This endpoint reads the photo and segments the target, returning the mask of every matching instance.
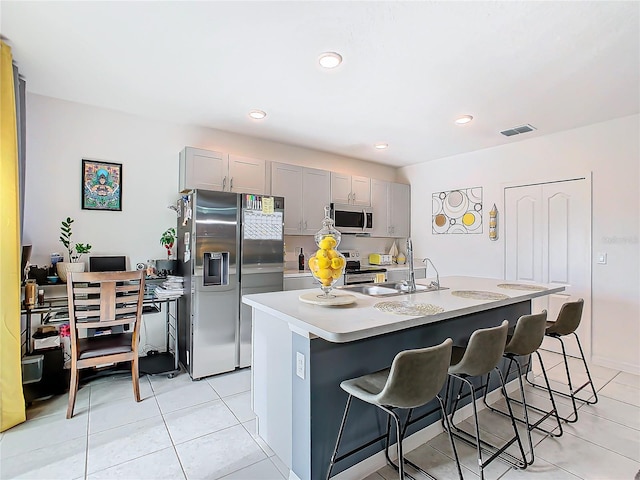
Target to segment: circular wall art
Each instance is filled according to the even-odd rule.
[[[483,228],[482,215],[482,187],[470,188],[432,193],[432,230],[433,234],[453,234],[482,233]]]

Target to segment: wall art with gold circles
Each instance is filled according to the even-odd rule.
[[[482,191],[482,187],[469,188],[438,192],[433,193],[432,198],[432,234],[481,234],[483,231],[482,212],[483,214]]]

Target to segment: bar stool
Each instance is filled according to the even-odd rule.
[[[453,404],[450,422],[453,436],[471,445],[476,447],[481,479],[484,479],[484,468],[496,458],[510,457],[509,463],[523,470],[527,465],[525,454],[505,387],[502,372],[497,368],[504,352],[509,326],[509,322],[505,319],[500,326],[476,330],[472,334],[466,347],[453,347],[451,363],[447,385],[447,401],[449,394],[449,386],[451,378],[460,380],[460,387]],[[476,391],[472,383],[469,379],[473,377],[481,377],[496,369],[500,379],[502,392],[506,402],[515,435],[500,448],[481,440],[476,402]],[[457,427],[454,422],[454,416],[461,398],[464,385],[468,386],[470,392],[475,424],[475,436]],[[504,451],[515,442],[519,445],[522,461]],[[489,451],[492,455],[483,463],[482,450]],[[488,377],[487,382],[481,388],[488,389]]]
[[[552,408],[549,412],[532,405],[527,405],[522,377],[522,369],[519,359],[527,356],[525,373],[531,364],[531,355],[536,354],[542,366],[542,358],[538,350],[544,338],[546,326],[547,311],[543,310],[540,314],[524,315],[519,318],[512,334],[508,335],[503,357],[509,360],[505,377],[508,378],[513,365],[516,366],[522,401],[509,397],[509,401],[523,405],[524,420],[515,416],[516,420],[526,425],[530,452],[530,460],[524,458],[530,466],[534,460],[534,448],[530,430],[535,428],[555,437],[561,436],[563,431],[557,409],[544,367],[543,372]],[[555,417],[560,433],[554,433],[541,427],[541,423],[552,415]],[[529,420],[528,409],[532,409],[544,414],[539,420],[532,424]],[[485,389],[484,404],[492,411],[506,416],[510,414],[487,404],[487,391]]]
[[[436,397],[439,401],[443,419],[447,420],[444,405],[439,394],[447,378],[447,371],[451,357],[452,341],[449,337],[442,344],[426,348],[402,351],[395,356],[391,367],[374,373],[341,382],[340,387],[349,394],[346,404],[336,443],[330,462],[326,478],[330,478],[333,467],[336,462],[359,450],[354,450],[336,458],[352,399],[354,397],[379,408],[388,414],[388,418],[385,451],[389,448],[390,418],[394,419],[397,435],[398,466],[393,465],[399,472],[399,479],[404,480],[404,458],[402,448],[402,443],[412,410],[426,404]],[[409,413],[404,428],[396,409],[408,409]],[[454,453],[460,478],[462,479],[462,472],[453,440],[450,434],[450,440]]]
[[[563,304],[555,322],[547,321],[545,334],[546,336],[557,339],[561,345],[567,380],[569,390],[569,394],[556,390],[552,389],[552,392],[572,399],[573,414],[566,417],[559,417],[564,421],[568,423],[575,423],[578,419],[578,412],[576,400],[580,401],[586,404],[596,404],[598,400],[597,393],[590,374],[580,341],[576,331],[580,324],[584,302],[582,298],[576,301]],[[573,388],[571,376],[564,342],[562,337],[572,334],[575,338],[580,352],[580,357],[584,366],[588,380],[582,385],[576,389]],[[588,386],[590,386],[595,400],[579,398],[576,394]],[[545,387],[536,383],[531,381],[527,378],[528,383],[535,387],[544,389]],[[542,371],[546,373],[543,366],[541,362]]]

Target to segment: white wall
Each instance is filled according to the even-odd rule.
[[[211,129],[171,124],[33,94],[27,97],[27,158],[24,243],[33,243],[32,263],[41,265],[48,264],[50,252],[66,253],[58,240],[60,222],[68,216],[74,218],[73,241],[92,244],[92,254],[123,254],[128,256],[132,266],[148,259],[165,258],[165,249],[158,243],[162,232],[176,223],[176,214],[166,207],[178,199],[178,153],[186,146],[217,150],[244,156],[360,175],[392,181],[396,180],[396,169],[383,165]],[[123,164],[122,197],[122,212],[81,210],[81,163],[83,159],[95,159]]]
[[[466,274],[503,278],[504,268],[503,220],[499,225],[500,240],[491,243],[488,238],[488,212],[494,202],[503,213],[503,188],[505,184],[528,183],[573,177],[592,173],[593,184],[592,255],[592,354],[594,362],[640,373],[640,297],[639,212],[640,116],[634,115],[556,134],[545,136],[402,168],[399,174],[400,181],[406,180],[412,187],[412,233],[416,255],[432,257],[442,275]],[[476,186],[483,186],[484,216],[484,233],[480,235],[432,235],[431,230],[431,197],[433,192]],[[608,253],[608,262],[605,266],[596,263],[597,253]]]

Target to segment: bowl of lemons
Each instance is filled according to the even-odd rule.
[[[346,263],[344,256],[337,249],[341,239],[341,234],[333,227],[333,221],[330,217],[329,212],[329,208],[325,206],[325,217],[323,221],[323,227],[315,234],[315,241],[318,248],[314,255],[309,258],[308,263],[311,272],[313,276],[318,282],[325,298],[332,296],[331,291],[334,285],[340,278],[343,274]]]

